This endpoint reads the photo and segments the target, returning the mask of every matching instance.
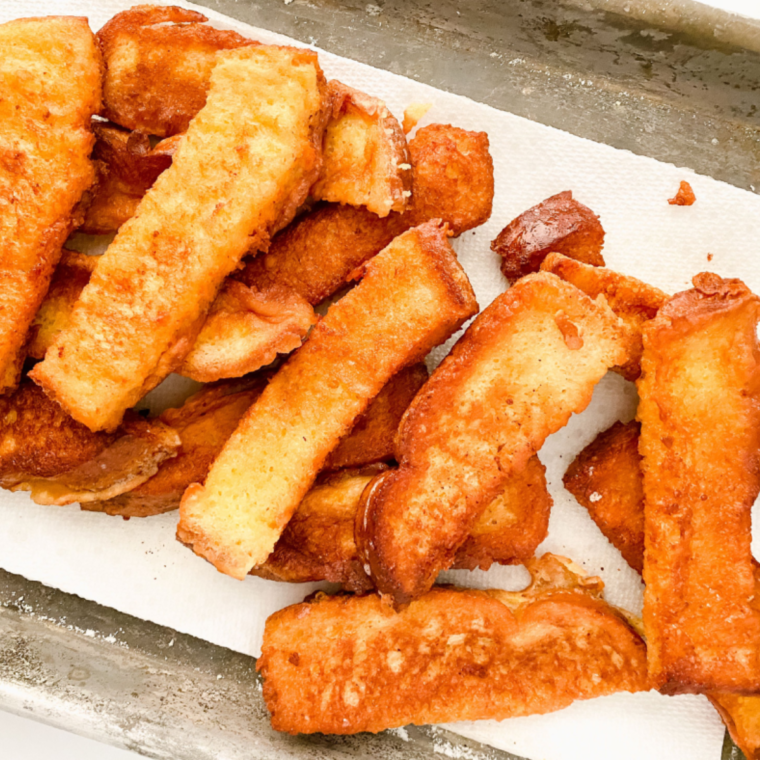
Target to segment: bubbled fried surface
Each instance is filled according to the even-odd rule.
[[[309,602],[287,607],[268,618],[258,667],[264,679],[264,695],[275,729],[291,733],[336,733],[376,732],[397,726],[475,719],[496,719],[549,712],[567,707],[573,701],[621,691],[633,692],[648,689],[644,643],[618,612],[601,600],[601,580],[586,577],[563,558],[546,555],[529,565],[535,582],[523,592],[483,591],[436,587],[397,614],[376,595],[332,597],[319,594]]]
[[[103,116],[121,126],[147,134],[165,137],[185,132],[191,120],[204,105],[217,52],[257,44],[233,31],[216,29],[205,24],[207,18],[200,13],[174,6],[140,5],[115,15],[97,34],[105,63]]]
[[[189,351],[222,281],[237,265],[250,246],[266,247],[270,234],[290,220],[307,193],[319,168],[321,139],[325,119],[324,82],[315,54],[309,51],[263,46],[220,52],[206,104],[192,122],[170,166],[142,199],[137,215],[122,227],[102,258],[73,311],[69,328],[62,332],[31,376],[76,418],[92,429],[114,429],[127,409],[178,366]]]
[[[361,283],[331,307],[296,354],[279,371],[231,437],[209,473],[204,485],[195,484],[186,491],[181,504],[178,538],[214,564],[221,571],[242,580],[252,567],[264,562],[328,456],[392,375],[407,365],[419,361],[434,346],[442,342],[478,309],[470,284],[447,241],[445,228],[433,222],[411,229],[368,263]]]
[[[673,296],[645,326],[638,418],[641,423],[639,450],[643,457],[645,507],[644,622],[649,648],[649,665],[654,684],[667,693],[715,691],[760,692],[760,612],[756,607],[751,546],[751,509],[760,489],[760,420],[757,327],[760,301],[740,280],[726,280],[706,272],[694,278],[694,289]]]
[[[78,205],[96,177],[90,155],[94,140],[90,127],[92,115],[100,109],[102,62],[95,40],[85,18],[50,17],[37,19],[24,19],[0,24],[0,232],[0,276],[3,294],[0,304],[0,390],[13,388],[18,383],[24,358],[23,349],[27,331],[46,292],[65,241],[82,216]]]
[[[594,266],[604,266],[605,262],[601,252],[605,233],[598,217],[587,207],[572,198],[572,191],[565,191],[549,198],[524,212],[508,224],[492,242],[491,249],[502,257],[502,273],[512,283],[524,275],[538,271],[543,260],[552,251]]]
[[[572,413],[581,411],[589,404],[594,387],[609,368],[627,359],[631,341],[626,328],[603,301],[594,302],[575,287],[546,272],[528,276],[498,298],[480,314],[418,394],[403,419],[395,447],[400,470],[379,476],[365,492],[357,521],[357,542],[379,589],[401,604],[429,590],[439,572],[449,567],[482,511],[497,495],[511,472],[521,469],[549,435],[564,426]],[[568,327],[573,329],[575,340],[568,341]]]

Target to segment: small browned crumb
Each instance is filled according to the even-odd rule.
[[[681,180],[679,189],[675,196],[667,201],[671,205],[686,206],[690,206],[694,204],[696,200],[696,196],[692,188],[689,183]]]
[[[707,261],[710,262],[713,260],[713,254],[709,253],[707,255]]]

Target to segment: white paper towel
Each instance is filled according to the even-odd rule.
[[[398,117],[411,101],[435,104],[422,123],[442,122],[488,132],[497,173],[493,219],[454,244],[483,307],[506,287],[488,243],[515,215],[551,195],[567,189],[601,216],[607,234],[604,254],[608,265],[672,292],[688,287],[691,276],[707,269],[725,276],[740,276],[756,291],[760,290],[760,266],[754,256],[760,237],[760,197],[691,172],[584,140],[404,78],[319,51],[325,74],[382,98]],[[287,585],[251,578],[241,583],[220,574],[174,540],[176,514],[126,521],[104,515],[32,504],[26,495],[1,492],[0,497],[0,567],[154,622],[257,656],[265,618],[272,612],[301,598],[317,586]],[[669,698],[652,693],[611,697],[578,704],[553,715],[453,726],[461,733],[535,760],[586,760],[590,758],[719,760],[724,729],[716,714],[703,697]],[[541,453],[555,502],[548,537],[541,549],[566,554],[605,580],[608,600],[635,612],[641,609],[641,582],[562,486],[561,476],[578,451],[616,419],[631,419],[637,401],[634,387],[615,375],[608,375],[598,386],[589,409],[548,440]],[[89,16],[93,30],[131,4],[122,0],[4,0],[0,5],[0,22],[31,15],[68,14]],[[527,576],[522,568],[496,568],[487,573],[455,571],[446,575],[465,585],[519,588]],[[248,26],[200,7],[216,26],[233,29],[266,42],[281,42],[287,38]],[[667,203],[685,177],[693,185],[698,201],[693,207],[673,207]],[[433,355],[439,360],[453,341]]]

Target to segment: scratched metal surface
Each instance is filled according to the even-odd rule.
[[[194,0],[223,13],[370,64],[594,140],[684,166],[756,192],[760,184],[760,25],[680,0],[629,3],[624,0],[478,0],[374,0],[272,0]],[[479,760],[515,760],[514,756],[429,728],[345,738],[291,738],[274,733],[269,726],[253,659],[25,580],[0,570],[0,708],[150,756],[174,760],[366,758],[420,760],[445,754]],[[743,757],[727,737],[721,760],[739,760]]]

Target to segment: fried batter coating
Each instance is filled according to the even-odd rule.
[[[466,540],[458,549],[452,568],[472,570],[477,568],[488,570],[492,564],[515,564],[524,563],[533,557],[538,546],[546,538],[550,513],[553,502],[547,488],[544,466],[535,454],[527,462],[525,467],[512,472],[501,491],[479,516]]]
[[[362,470],[345,470],[329,474],[318,481],[301,502],[265,563],[252,569],[250,574],[276,581],[295,582],[327,581],[341,584],[345,590],[357,593],[364,593],[375,588],[367,575],[357,554],[354,538],[354,522],[357,508],[362,491],[383,466],[376,466]]]
[[[173,155],[179,143],[180,136],[163,140],[151,149],[149,136],[140,132],[128,132],[112,125],[93,121],[93,129],[97,140],[92,154],[99,168],[98,182],[91,192],[91,199],[79,230],[84,233],[96,235],[105,234],[118,230],[123,223],[134,216],[141,199],[160,174],[171,165]]]
[[[639,423],[634,421],[625,425],[619,422],[601,434],[578,456],[565,475],[565,486],[588,511],[605,536],[621,553],[630,566],[639,573],[643,573],[644,557],[644,497],[641,458],[638,453]],[[735,742],[749,760],[760,760],[760,697],[717,692],[708,692],[707,696],[716,708]],[[755,561],[754,568],[756,594],[760,596],[760,567]]]
[[[333,103],[332,117],[328,123],[324,141],[324,165],[318,180],[311,190],[311,194],[315,199],[365,207],[380,217],[386,217],[390,211],[404,212],[411,193],[411,168],[405,135],[398,122],[382,101],[334,80],[328,84]]]
[[[443,220],[455,236],[483,223],[490,217],[493,195],[493,163],[489,152],[487,135],[444,125],[432,125],[419,131],[409,145],[410,156],[413,172],[411,205],[404,214],[391,213],[382,219],[363,208],[323,205],[298,220],[274,239],[268,252],[249,261],[243,271],[235,276],[247,284],[261,287],[270,282],[285,284],[294,289],[311,304],[316,305],[342,287],[355,269],[375,255],[406,230],[435,218]]]
[[[379,476],[365,492],[356,525],[358,547],[379,589],[402,604],[428,591],[439,572],[451,566],[457,549],[463,544],[481,513],[502,489],[511,473],[520,471],[549,435],[564,426],[572,413],[582,411],[590,402],[594,386],[609,368],[626,360],[631,342],[627,330],[602,299],[596,303],[573,286],[546,272],[526,277],[497,299],[480,314],[416,397],[402,420],[395,447],[400,470]]]
[[[392,377],[370,404],[366,411],[355,422],[350,433],[327,458],[325,469],[333,470],[363,466],[369,464],[391,460],[394,455],[394,440],[402,417],[415,395],[428,379],[428,370],[423,362],[403,369]]]
[[[291,288],[274,283],[261,290],[228,278],[213,303],[191,350],[178,370],[179,374],[201,382],[212,382],[225,378],[236,378],[257,370],[275,360],[279,353],[289,353],[300,345],[317,319],[313,307]]]
[[[214,463],[203,486],[196,484],[187,489],[181,503],[178,538],[225,573],[242,580],[251,568],[264,562],[329,455],[393,374],[424,357],[433,346],[442,342],[478,309],[471,286],[448,243],[445,228],[432,221],[406,232],[366,265],[362,282],[334,305],[312,331],[309,338],[274,377],[258,401],[251,408]]]
[[[140,486],[111,500],[89,504],[86,509],[129,517],[146,517],[177,509],[184,491],[193,483],[204,481],[211,465],[247,411],[265,388],[268,377],[255,375],[232,382],[226,381],[207,386],[191,397],[179,408],[166,410],[158,419],[177,431],[181,440],[181,447],[177,457],[163,463],[156,475]],[[394,375],[375,398],[334,453],[337,461],[351,462],[351,467],[363,467],[393,458],[393,438],[399,422],[416,389],[428,376],[423,364],[416,364]],[[355,504],[350,519],[352,537]]]
[[[165,461],[151,478],[137,487],[114,498],[83,505],[83,509],[128,517],[147,517],[178,509],[182,495],[189,484],[203,480],[214,460],[246,411],[260,395],[267,382],[267,377],[255,377],[249,380],[219,383],[207,386],[191,397],[179,408],[167,410],[157,419],[177,432],[182,443],[175,458]]]
[[[635,339],[635,345],[629,360],[624,366],[612,369],[633,382],[640,376],[640,360],[643,349],[641,338],[641,329],[644,323],[654,317],[659,309],[668,297],[666,293],[639,280],[602,267],[585,264],[558,253],[550,253],[540,266],[541,270],[551,272],[574,285],[592,298],[603,295],[611,309],[629,326]]]
[[[330,597],[320,593],[309,601],[280,610],[267,620],[258,668],[264,679],[264,696],[275,729],[283,732],[349,734],[365,731],[376,732],[393,727],[460,720],[495,719],[550,712],[565,708],[574,701],[623,691],[634,692],[648,689],[645,644],[620,612],[603,601],[601,579],[587,576],[568,559],[549,554],[527,564],[534,580],[521,593],[436,587],[397,614],[376,595]]]
[[[12,490],[30,491],[32,500],[37,503],[61,505],[110,498],[133,488],[153,476],[163,461],[176,455],[180,442],[176,432],[160,422],[146,420],[131,411],[126,415],[123,424],[112,433],[94,433],[70,417],[39,388],[30,382],[24,382],[14,393],[0,398],[0,487]]]
[[[66,238],[77,225],[81,214],[80,200],[95,180],[95,169],[90,157],[94,139],[90,129],[91,117],[100,109],[102,61],[94,38],[85,18],[50,17],[37,19],[23,19],[0,24],[0,288],[0,392],[17,386],[21,372],[27,331],[45,295]]]
[[[740,280],[727,280],[704,272],[693,279],[694,289],[675,295],[661,308],[657,317],[644,325],[644,348],[638,417],[642,424],[639,448],[643,458],[645,506],[644,621],[649,651],[649,667],[653,682],[663,693],[687,693],[714,690],[742,693],[760,692],[760,611],[757,607],[750,541],[751,508],[760,490],[760,377],[757,329],[760,301]]]
[[[644,496],[641,469],[641,457],[638,451],[640,424],[634,420],[626,424],[618,422],[597,436],[576,458],[565,473],[563,481],[566,488],[588,512],[603,534],[621,553],[628,564],[639,573],[643,573],[644,553]]]
[[[270,235],[291,219],[318,173],[324,120],[323,77],[314,53],[297,49],[260,46],[219,53],[206,105],[192,122],[170,166],[145,195],[134,218],[124,224],[96,268],[73,311],[69,328],[61,333],[42,361],[30,375],[78,421],[95,430],[116,428],[124,412],[179,365],[190,350],[210,306],[224,280],[250,247],[266,248]]]
[[[601,252],[603,247],[605,233],[598,216],[587,207],[572,198],[572,191],[565,191],[549,198],[524,212],[508,224],[491,243],[491,249],[502,257],[501,271],[510,283],[529,273],[538,271],[543,260],[551,252],[557,252],[592,266],[604,266],[605,262]]]
[[[452,235],[457,236],[468,230],[483,224],[490,218],[494,193],[493,162],[490,154],[488,137],[485,132],[473,132],[442,124],[433,124],[419,129],[409,144],[413,172],[411,204],[408,213],[416,225],[433,218],[443,218],[449,225]]]
[[[71,312],[83,289],[87,283],[97,263],[97,257],[63,249],[61,258],[55,270],[47,293],[32,323],[29,333],[29,341],[26,348],[27,355],[41,360],[57,335],[69,325]]]
[[[205,104],[212,71],[216,63],[216,52],[259,44],[232,31],[223,31],[205,25],[207,18],[200,13],[174,6],[141,5],[117,14],[104,25],[97,36],[106,66],[103,95],[103,115],[111,121],[128,129],[163,137],[185,132],[191,120]]]
[[[354,535],[354,526],[362,492],[380,470],[358,470],[344,470],[321,477],[299,506],[266,562],[252,570],[251,574],[274,580],[291,582],[328,581],[342,584],[343,589],[359,593],[375,587],[367,575],[357,550]],[[549,513],[552,501],[547,491],[544,468],[534,455],[523,471],[509,479],[503,491],[481,515],[468,538],[458,552],[452,567],[456,569],[487,569],[495,562],[502,564],[516,564],[529,560],[547,533]]]

